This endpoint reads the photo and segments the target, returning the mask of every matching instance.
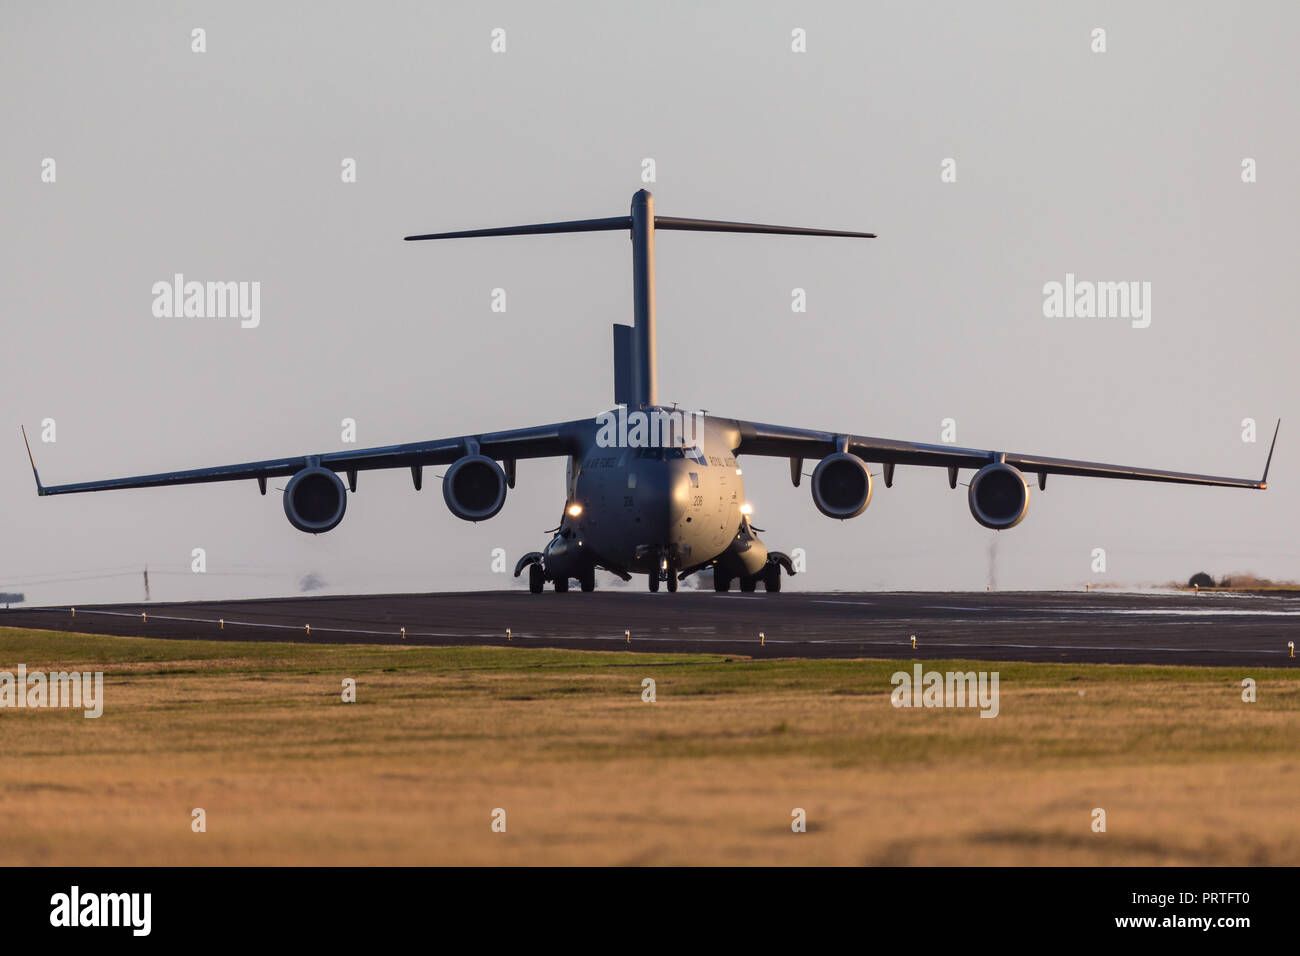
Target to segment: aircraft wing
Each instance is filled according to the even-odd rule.
[[[1231,478],[1134,466],[1109,464],[1035,455],[965,448],[944,444],[926,444],[772,425],[736,420],[739,438],[735,454],[792,458],[792,478],[796,477],[795,459],[819,459],[837,451],[846,451],[869,463],[880,462],[885,468],[886,486],[892,484],[894,465],[915,465],[948,468],[950,484],[955,487],[957,470],[963,468],[976,469],[1001,460],[1025,473],[1037,474],[1040,486],[1044,488],[1047,475],[1059,475],[1149,481],[1262,490],[1267,487],[1267,477],[1280,423],[1275,431],[1261,479]]]
[[[255,479],[264,494],[268,478],[287,477],[313,464],[346,475],[354,488],[356,471],[410,467],[419,482],[418,470],[426,465],[445,465],[476,451],[490,458],[513,463],[515,459],[565,456],[575,449],[579,426],[589,423],[576,421],[564,423],[404,444],[334,452],[139,476],[48,486],[42,484],[28,444],[28,450],[39,496],[106,490]],[[513,467],[507,467],[507,474],[513,487]]]

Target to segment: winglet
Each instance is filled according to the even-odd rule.
[[[1267,488],[1267,482],[1268,474],[1272,459],[1280,426],[1280,418],[1275,427],[1275,431],[1270,448],[1263,475],[1260,481],[1260,489]]]
[[[44,487],[41,483],[27,436],[26,437],[25,426],[20,426],[23,436],[36,485],[38,496],[42,496],[46,493]]]

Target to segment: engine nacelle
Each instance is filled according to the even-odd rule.
[[[811,478],[811,490],[814,502],[819,511],[826,516],[843,520],[861,514],[869,504],[873,488],[871,474],[863,461],[855,455],[842,452],[836,452],[822,459],[816,467]]]
[[[999,462],[984,466],[973,476],[968,489],[968,499],[971,515],[982,525],[993,530],[1005,530],[1017,525],[1025,518],[1029,501],[1029,488],[1022,473],[1012,466]]]
[[[294,474],[285,488],[283,495],[283,504],[286,515],[291,524],[300,531],[317,534],[329,531],[340,523],[346,511],[347,494],[344,484],[335,473],[321,467],[307,467]]]
[[[479,454],[464,456],[456,461],[445,474],[442,487],[445,501],[452,514],[464,520],[477,522],[488,519],[496,515],[504,505],[507,488],[507,479],[504,471],[495,460]]]

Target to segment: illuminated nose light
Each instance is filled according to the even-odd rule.
[[[581,504],[573,503],[567,510],[568,514],[573,517],[577,517],[581,515],[583,511]]]
[[[743,472],[741,468],[737,468],[735,472],[737,476],[739,476],[743,474]]]
[[[753,506],[749,503],[743,503],[740,508],[740,513],[743,515],[748,516],[752,515],[753,511]]]

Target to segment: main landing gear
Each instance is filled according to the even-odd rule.
[[[540,556],[529,555],[522,559],[516,572],[516,576],[523,571],[526,565],[530,593],[539,594],[545,590],[547,576]],[[593,592],[595,588],[595,566],[593,565],[576,572],[573,576],[578,582],[583,592]],[[570,577],[565,577],[553,579],[553,588],[556,593],[566,593],[569,589]]]
[[[579,584],[581,591],[589,593],[595,591],[595,568],[593,566],[577,572],[574,576]],[[557,578],[553,581],[553,585],[555,593],[567,593],[569,589],[570,578],[566,576]],[[539,584],[535,593],[540,593],[543,585]],[[532,590],[532,577],[530,571],[530,590]]]
[[[781,579],[784,563],[779,555],[776,559],[770,559],[755,575],[741,575],[734,579],[719,567],[715,565],[714,572],[714,588],[716,593],[727,593],[730,589],[733,579],[737,582],[742,593],[755,593],[758,584],[762,584],[766,592],[775,593],[781,591]]]

